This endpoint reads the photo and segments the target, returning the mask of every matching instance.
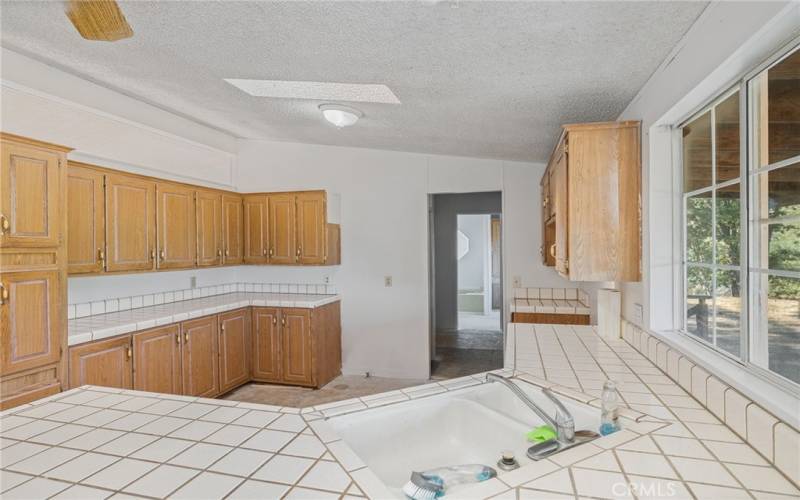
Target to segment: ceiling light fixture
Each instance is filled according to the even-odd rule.
[[[348,127],[354,125],[363,115],[363,113],[357,109],[346,106],[335,104],[322,104],[319,107],[325,119],[332,124],[339,128]]]
[[[307,99],[325,101],[350,102],[365,102],[387,104],[400,104],[400,100],[395,95],[390,88],[383,84],[336,83],[332,82],[297,81],[238,79],[223,79],[228,83],[253,96],[262,97],[294,99]]]

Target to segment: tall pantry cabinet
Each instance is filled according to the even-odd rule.
[[[66,348],[66,246],[65,242],[66,212],[66,154],[69,148],[0,132],[0,154],[2,161],[0,169],[0,409],[16,406],[60,391],[65,372],[62,353]]]

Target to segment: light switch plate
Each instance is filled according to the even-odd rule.
[[[643,308],[642,304],[638,303],[634,303],[634,320],[637,324],[642,325],[643,321]]]
[[[393,276],[385,276],[384,281],[385,287],[392,287],[393,282],[392,277]]]
[[[190,279],[190,288],[194,289],[195,288],[197,287],[197,277],[195,276],[191,276]]]

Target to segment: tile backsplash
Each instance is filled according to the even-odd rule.
[[[579,288],[548,288],[525,287],[521,288],[513,288],[514,299],[538,299],[561,300],[577,300],[586,305],[589,305],[589,296],[585,291]]]
[[[289,294],[309,294],[332,295],[338,293],[335,285],[319,284],[273,283],[230,283],[224,284],[177,290],[149,294],[112,298],[90,302],[72,303],[68,304],[68,319],[72,319],[133,309],[223,294],[239,292],[276,293]]]

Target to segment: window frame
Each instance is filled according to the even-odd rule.
[[[766,331],[759,335],[757,322],[761,319],[761,311],[757,309],[759,302],[759,288],[751,277],[755,274],[784,275],[800,279],[800,271],[772,271],[753,266],[754,231],[762,221],[755,214],[752,222],[750,216],[755,213],[753,189],[757,188],[755,180],[760,174],[798,163],[799,155],[768,165],[751,169],[754,159],[756,134],[751,132],[754,120],[750,86],[754,79],[800,49],[800,36],[783,46],[769,57],[734,81],[672,126],[675,145],[679,205],[678,214],[680,256],[677,264],[680,281],[678,288],[681,315],[678,332],[714,353],[742,366],[762,378],[796,395],[800,395],[800,384],[778,373],[753,362],[753,354],[756,342],[768,338]],[[711,186],[685,192],[682,135],[683,127],[706,113],[710,113],[711,133]],[[739,147],[740,169],[738,178],[717,184],[715,107],[739,91]],[[738,270],[740,277],[740,356],[736,356],[716,345],[717,292],[716,287],[717,273],[721,270]],[[716,262],[717,256],[716,192],[721,189],[738,183],[740,192],[740,249],[738,266],[721,265]],[[712,192],[712,264],[689,263],[687,253],[687,201],[691,196]],[[713,311],[710,317],[713,326],[711,342],[687,331],[688,307],[687,301],[688,271],[690,267],[711,269],[712,275],[711,283]]]

